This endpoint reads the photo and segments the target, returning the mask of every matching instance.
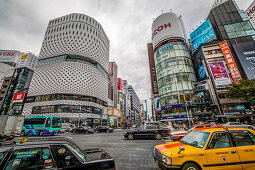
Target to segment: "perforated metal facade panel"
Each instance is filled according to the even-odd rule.
[[[28,97],[33,96],[37,96],[51,94],[67,94],[96,97],[106,102],[108,101],[108,77],[102,74],[102,70],[98,69],[95,65],[88,63],[87,61],[101,65],[105,72],[108,73],[109,53],[109,41],[102,27],[95,19],[83,14],[71,14],[49,21],[49,22],[43,42],[39,57],[39,61],[45,59],[67,54],[68,55],[79,55],[79,57],[83,57],[86,62],[81,62],[82,59],[77,61],[69,60],[57,61],[39,66],[36,68],[28,93]],[[69,100],[53,100],[51,101],[34,102],[26,103],[23,110],[23,115],[31,116],[32,110],[34,106],[42,106],[62,104],[65,105],[75,105],[92,106],[101,109],[105,115],[108,109],[105,106],[92,102]],[[78,113],[50,113],[46,115],[52,115],[66,117],[78,117]],[[89,113],[82,113],[81,117],[99,118],[100,115]]]

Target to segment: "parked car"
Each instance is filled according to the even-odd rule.
[[[115,165],[114,161],[110,155],[101,149],[91,149],[83,150],[78,147],[74,142],[69,139],[60,138],[43,138],[37,138],[27,139],[29,140],[22,144],[15,144],[7,145],[0,147],[0,169],[6,170],[21,169],[80,169],[78,170],[87,169],[100,169],[115,170]]]
[[[229,122],[227,123],[222,125],[222,126],[227,127],[233,127],[248,128],[254,130],[255,130],[255,127],[251,125],[242,124],[239,122]]]
[[[157,126],[153,125],[146,125],[133,129],[128,129],[128,130],[124,132],[124,137],[130,140],[136,139],[139,138],[155,138],[161,141],[162,137],[169,137],[170,133],[169,129],[167,128],[161,128]]]
[[[167,143],[155,146],[153,153],[154,159],[158,166],[163,169],[172,169],[193,170],[230,169],[254,169],[255,163],[254,159],[255,143],[255,131],[250,129],[226,127],[219,127],[217,128],[208,128],[194,129],[179,141],[175,142]]]
[[[74,132],[72,133],[79,134],[83,133],[88,134],[93,134],[94,133],[93,129],[86,127],[79,126],[79,127],[72,128],[74,129],[72,131]]]
[[[113,128],[110,128],[106,126],[100,126],[96,127],[96,132],[102,133],[100,132],[112,133],[113,132]]]

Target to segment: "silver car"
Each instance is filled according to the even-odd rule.
[[[243,128],[247,128],[255,130],[255,127],[251,125],[242,124],[239,122],[229,122],[227,123],[222,125],[222,126],[227,127],[236,127]]]

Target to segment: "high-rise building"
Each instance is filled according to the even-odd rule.
[[[116,125],[118,124],[117,119],[118,115],[118,111],[117,107],[118,103],[118,90],[117,85],[118,81],[117,76],[118,78],[118,68],[117,64],[113,61],[114,62],[109,62],[109,68],[108,85],[108,118],[110,121],[110,125]]]
[[[175,121],[175,123],[182,123],[187,120],[192,118],[187,113],[188,111],[190,114],[190,105],[184,104],[192,99],[194,83],[196,82],[196,79],[191,59],[186,41],[186,37],[185,30],[183,25],[182,18],[173,13],[164,13],[158,17],[153,21],[152,28],[152,39],[154,55],[158,85],[161,108],[162,120],[167,121]],[[186,106],[188,107],[186,110]]]
[[[128,92],[130,95],[131,107],[131,111],[128,117],[130,121],[130,123],[135,124],[136,124],[140,123],[142,115],[141,114],[140,100],[139,99],[133,87],[131,86],[133,85],[129,85],[128,88]]]
[[[49,21],[43,41],[39,57],[38,65],[36,68],[28,93],[27,101],[24,106],[23,115],[27,116],[40,115],[52,115],[67,118],[78,118],[94,120],[107,113],[108,89],[108,74],[109,52],[109,41],[101,25],[94,19],[84,14],[72,13]]]
[[[252,25],[243,10],[240,10],[235,1],[236,0],[215,0],[213,7],[210,12],[208,17],[211,23],[217,38],[221,42],[226,41],[225,46],[227,45],[231,52],[234,60],[237,66],[237,71],[241,73],[242,78],[253,79],[255,74],[254,69],[255,71],[255,66],[251,63],[253,63],[249,52],[246,56],[244,52],[253,51],[255,46],[254,42],[255,36],[255,31]]]

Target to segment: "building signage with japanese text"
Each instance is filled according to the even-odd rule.
[[[235,83],[239,83],[239,82],[241,79],[241,75],[238,69],[233,57],[226,41],[224,41],[219,43],[221,48],[227,64],[232,77]]]

